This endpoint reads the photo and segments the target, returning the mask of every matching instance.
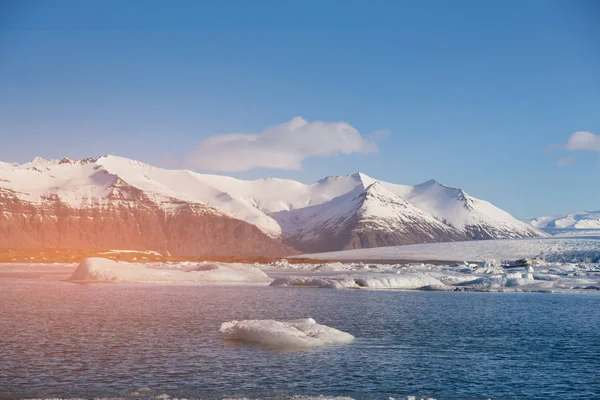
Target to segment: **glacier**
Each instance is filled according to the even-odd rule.
[[[354,260],[406,260],[457,261],[464,260],[482,262],[489,260],[514,260],[524,258],[540,258],[553,262],[600,262],[600,237],[588,237],[566,236],[560,237],[516,239],[487,240],[421,244],[372,248],[310,254],[306,254],[289,258],[305,258],[335,261]]]

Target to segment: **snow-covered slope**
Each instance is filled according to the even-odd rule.
[[[466,240],[468,237],[421,210],[403,198],[391,192],[381,182],[375,181],[366,187],[364,183],[357,185],[352,191],[321,204],[304,208],[277,212],[271,215],[281,224],[287,242],[300,250],[310,252],[332,249],[346,249],[441,241]]]
[[[236,219],[257,227],[266,236],[290,244],[306,251],[320,251],[402,244],[475,239],[531,237],[545,234],[485,201],[471,197],[461,190],[446,187],[432,180],[416,186],[398,185],[374,179],[362,173],[326,178],[311,184],[272,178],[247,181],[224,176],[203,174],[185,170],[167,170],[125,158],[108,155],[95,160],[48,160],[37,158],[28,163],[20,165],[0,163],[0,214],[7,219],[25,206],[14,208],[14,202],[22,202],[29,207],[59,206],[69,210],[89,210],[128,209],[141,202],[165,214],[177,214],[180,209],[190,206],[214,217]]]
[[[166,171],[128,159],[108,156],[95,160],[46,160],[37,158],[23,165],[0,164],[0,247],[13,248],[86,248],[149,249],[173,255],[201,256],[205,255],[278,256],[294,253],[293,249],[281,243],[276,224],[267,216],[255,209],[193,179],[189,171]],[[264,225],[252,224],[256,219]]]
[[[464,190],[445,186],[434,180],[431,180],[415,186],[407,186],[384,183],[391,191],[403,197],[421,210],[473,239],[535,237],[540,236],[540,231],[518,220],[508,213],[498,208],[489,202],[475,198],[467,194]]]
[[[544,216],[529,220],[527,221],[535,227],[541,229],[550,229],[554,230],[563,229],[577,229],[581,230],[592,229],[600,229],[600,211],[579,211],[570,213],[551,216]]]

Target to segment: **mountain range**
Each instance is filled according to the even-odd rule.
[[[578,211],[569,213],[550,216],[545,216],[532,219],[527,221],[533,226],[540,229],[553,230],[561,230],[565,229],[578,230],[583,230],[600,229],[600,211]]]
[[[519,220],[488,202],[470,196],[462,190],[445,186],[433,180],[414,186],[394,184],[378,180],[361,173],[343,176],[327,177],[309,185],[291,180],[270,178],[248,181],[225,176],[202,174],[186,170],[163,169],[125,158],[108,155],[95,159],[69,160],[47,160],[40,157],[22,165],[0,162],[0,247],[149,249],[172,255],[260,255],[270,257],[301,253],[432,242],[505,238],[537,237],[547,235],[534,226]]]

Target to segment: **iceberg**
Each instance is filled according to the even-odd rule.
[[[334,262],[336,263],[328,263],[322,264],[317,266],[312,269],[313,272],[333,272],[346,271],[350,269],[350,266],[343,264],[339,262]]]
[[[308,276],[288,276],[275,279],[269,286],[282,287],[301,287],[324,288],[336,289],[351,288],[358,288],[358,286],[352,277],[330,277]]]
[[[445,285],[441,281],[425,273],[401,273],[399,274],[362,274],[343,276],[326,277],[310,276],[291,276],[275,279],[270,286],[285,287],[291,287],[296,286],[305,287],[328,288],[336,289],[351,288],[390,289],[416,289],[428,286],[431,287],[442,287]]]
[[[181,270],[150,268],[145,266],[115,261],[103,258],[87,258],[81,262],[68,280],[75,282],[132,283],[215,283],[238,282],[271,282],[270,278],[262,271],[249,265],[237,264],[207,264],[186,270]]]
[[[266,320],[252,320],[232,321],[223,323],[219,330],[224,339],[240,341],[256,344],[269,348],[279,350],[300,350],[329,345],[335,345],[348,343],[354,340],[354,336],[350,334],[325,325],[317,324],[315,320],[311,318],[286,321]]]

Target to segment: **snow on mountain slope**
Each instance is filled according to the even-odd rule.
[[[18,166],[18,164],[5,162],[1,161],[0,162],[0,170],[5,169],[11,169],[17,166]]]
[[[570,213],[551,216],[544,216],[529,220],[527,221],[535,227],[541,229],[600,229],[600,211],[579,211]]]
[[[414,186],[406,186],[383,183],[388,189],[404,198],[421,210],[431,215],[440,221],[475,239],[532,237],[543,236],[538,229],[531,229],[530,225],[519,220],[488,202],[470,196],[461,189],[448,187],[433,180]]]
[[[357,224],[352,234],[352,239],[344,248],[357,248],[444,241],[468,240],[468,236],[452,227],[443,223],[431,215],[416,207],[415,205],[387,189],[383,183],[375,182],[357,197],[361,203],[357,213]]]
[[[270,214],[279,222],[285,237],[298,238],[298,240],[311,240],[319,237],[319,231],[327,231],[335,235],[344,228],[346,223],[354,214],[360,203],[355,199],[363,190],[362,185],[358,185],[351,191],[326,202],[302,208],[278,211]]]
[[[96,163],[111,174],[118,176],[130,185],[144,191],[166,196],[185,201],[197,202],[206,204],[256,226],[271,236],[281,236],[281,230],[278,224],[270,217],[255,207],[243,197],[234,192],[224,192],[204,182],[201,175],[187,170],[171,170],[163,169],[129,159],[109,155],[99,158]]]
[[[44,204],[51,198],[75,209],[117,206],[119,199],[143,198],[168,213],[183,206],[203,207],[204,213],[212,213],[217,217],[224,215],[253,225],[272,238],[283,238],[286,242],[310,251],[415,243],[477,239],[544,236],[542,232],[488,203],[470,196],[460,189],[452,189],[432,180],[416,186],[399,185],[377,180],[361,173],[343,176],[327,177],[309,185],[290,180],[271,178],[247,181],[224,176],[202,174],[185,170],[167,170],[125,158],[108,155],[95,160],[47,160],[38,158],[21,165],[0,163],[0,192],[5,191],[7,196],[34,204]]]
[[[439,233],[444,232],[450,235],[454,234],[454,229],[438,220],[435,216],[427,213],[410,202],[388,190],[384,183],[376,181],[367,188],[361,195],[363,199],[360,211],[360,216],[363,223],[369,225],[371,224],[378,225],[391,231],[396,230],[403,231],[415,224],[422,229],[427,226],[439,232],[435,234],[426,234],[434,241]]]
[[[271,214],[280,224],[289,244],[303,251],[318,251],[324,249],[342,249],[381,246],[385,245],[417,243],[437,241],[468,239],[467,235],[462,235],[455,230],[415,207],[410,203],[386,189],[380,182],[376,181],[365,188],[364,184],[358,185],[351,191],[328,202],[314,206],[277,212]]]
[[[249,221],[253,216],[268,221],[269,217],[242,202],[237,203],[228,196],[209,187],[203,188],[208,201],[198,201],[193,190],[199,185],[195,181],[182,179],[191,173],[183,170],[169,176],[165,170],[158,169],[156,181],[144,174],[153,168],[131,160],[113,158],[109,156],[96,160],[49,160],[37,159],[22,165],[0,165],[0,248],[107,248],[150,249],[175,255],[202,256],[206,255],[277,256],[293,254],[295,250],[283,244],[278,234],[268,235],[256,226],[231,214],[239,213],[237,206]],[[220,204],[226,211],[210,206],[209,200],[221,200]],[[272,227],[279,228],[273,221]]]
[[[57,196],[65,203],[72,207],[79,208],[87,205],[90,206],[107,198],[110,192],[110,187],[117,181],[117,177],[99,170],[95,164],[89,162],[79,161],[74,164],[57,160],[47,160],[36,158],[31,162],[20,165],[12,165],[5,163],[0,168],[0,188],[8,189],[17,193],[20,199],[38,203],[51,196]]]
[[[261,179],[253,181],[245,181],[225,176],[197,174],[200,180],[224,192],[235,193],[251,202],[254,206],[266,213],[270,213],[307,207],[324,203],[349,192],[358,186],[367,186],[375,180],[361,173],[351,175],[328,177],[311,184],[305,184],[291,180],[272,178]]]

